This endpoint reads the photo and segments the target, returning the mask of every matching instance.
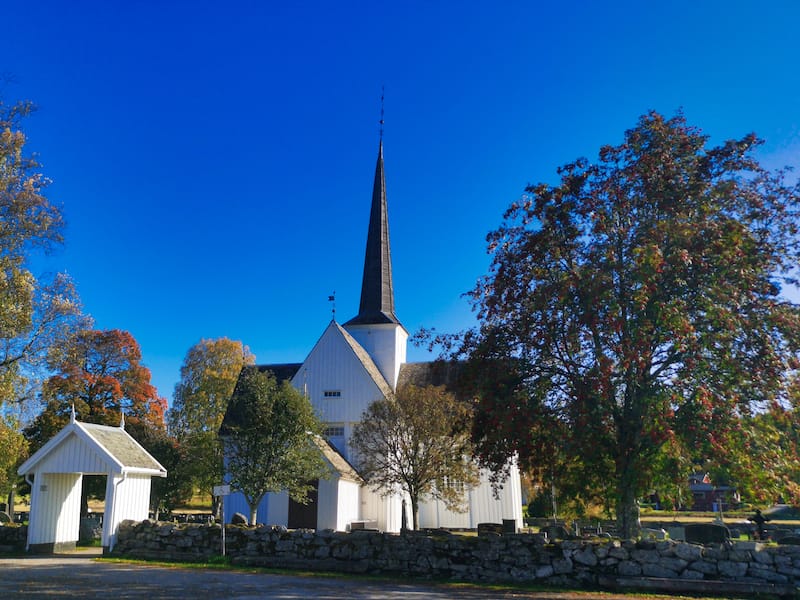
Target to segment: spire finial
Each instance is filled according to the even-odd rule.
[[[383,133],[384,129],[384,95],[385,87],[386,86],[382,85],[381,99],[381,103],[380,122],[379,120],[380,128],[380,136],[379,140],[382,144]]]
[[[125,428],[125,420],[124,411],[121,411],[120,428],[124,430]]]
[[[335,289],[333,293],[333,294],[328,296],[328,300],[331,304],[332,316],[332,320],[336,321],[335,320],[336,307],[335,302],[335,293],[336,295]]]
[[[74,403],[72,403],[71,408],[70,422],[73,423],[76,421],[76,416],[75,407]]]

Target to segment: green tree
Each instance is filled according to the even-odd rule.
[[[486,357],[511,362],[519,376],[513,392],[484,397],[477,439],[479,453],[489,467],[500,465],[515,451],[527,467],[539,460],[533,449],[559,446],[577,468],[564,472],[579,485],[594,486],[599,479],[612,482],[619,530],[629,537],[637,533],[636,499],[648,489],[660,452],[672,441],[682,448],[677,455],[690,455],[701,447],[734,460],[740,417],[774,402],[786,402],[788,382],[797,369],[800,344],[800,308],[779,295],[783,285],[798,283],[791,276],[798,263],[798,189],[785,184],[784,171],[767,172],[752,155],[760,140],[752,135],[714,147],[679,114],[669,120],[652,111],[626,132],[622,145],[602,147],[595,165],[582,159],[561,168],[559,185],[535,184],[506,211],[502,226],[487,237],[494,262],[472,293],[481,326],[464,336],[461,350],[479,364]],[[515,418],[512,438],[502,422]]]
[[[30,102],[7,104],[0,99],[0,404],[30,399],[35,377],[40,373],[48,348],[83,325],[79,301],[73,283],[65,274],[58,274],[51,278],[37,278],[30,269],[31,258],[38,252],[49,252],[62,243],[63,219],[59,208],[44,195],[48,180],[40,170],[40,164],[25,149],[27,138],[22,128],[22,122],[34,109]]]
[[[254,364],[254,357],[243,343],[224,338],[213,340],[202,340],[190,348],[181,367],[181,378],[175,389],[172,408],[168,414],[168,425],[170,433],[178,438],[181,445],[193,460],[180,464],[179,468],[187,471],[195,486],[210,493],[213,487],[221,482],[223,477],[223,463],[222,450],[218,438],[218,433],[238,377],[243,367]],[[216,514],[216,504],[213,509]]]
[[[191,477],[191,470],[186,468],[194,459],[189,448],[183,445],[175,438],[169,435],[164,429],[152,428],[143,428],[136,432],[138,441],[167,471],[167,478],[155,477],[151,479],[150,509],[158,520],[161,512],[165,511],[169,512],[190,500],[193,494],[193,483]]]
[[[250,509],[250,523],[256,523],[258,505],[267,493],[286,490],[292,500],[305,503],[314,481],[329,475],[316,440],[321,434],[322,426],[315,415],[309,400],[286,381],[278,383],[272,374],[259,372],[257,368],[245,368],[238,381],[225,422],[220,432],[223,442],[228,480],[233,490],[243,493]]]
[[[399,388],[394,398],[376,401],[370,404],[353,430],[350,445],[356,455],[360,473],[370,485],[387,493],[393,493],[399,488],[408,495],[411,507],[413,528],[418,529],[418,503],[426,498],[441,499],[450,510],[463,511],[467,491],[478,483],[477,466],[473,463],[469,431],[471,412],[469,405],[459,400],[442,386],[420,386],[408,385]]]
[[[13,513],[14,497],[14,487],[18,479],[16,470],[27,455],[27,441],[19,430],[13,419],[0,417],[0,498],[8,499],[9,513]]]

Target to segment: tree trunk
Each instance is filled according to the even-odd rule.
[[[617,478],[617,525],[620,536],[624,539],[635,539],[639,537],[641,529],[639,517],[639,507],[636,496],[635,469],[629,461],[625,461],[618,467]]]
[[[249,523],[250,526],[256,526],[258,507],[258,501],[254,504],[250,504],[249,507],[250,508]]]
[[[12,483],[8,496],[7,513],[10,518],[12,522],[14,522],[15,514],[15,493],[16,485]]]
[[[412,528],[415,532],[419,529],[418,514],[418,497],[415,495],[410,495],[411,506],[412,514]]]

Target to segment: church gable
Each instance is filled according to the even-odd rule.
[[[392,390],[366,351],[336,322],[332,321],[320,338],[292,380],[292,384],[307,395],[321,420],[330,423],[350,423],[359,421],[363,412],[371,402],[391,396]]]

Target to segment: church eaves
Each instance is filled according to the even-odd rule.
[[[359,311],[358,315],[344,325],[400,324],[394,310],[394,302],[386,191],[382,143],[381,141],[376,167],[367,240]]]

